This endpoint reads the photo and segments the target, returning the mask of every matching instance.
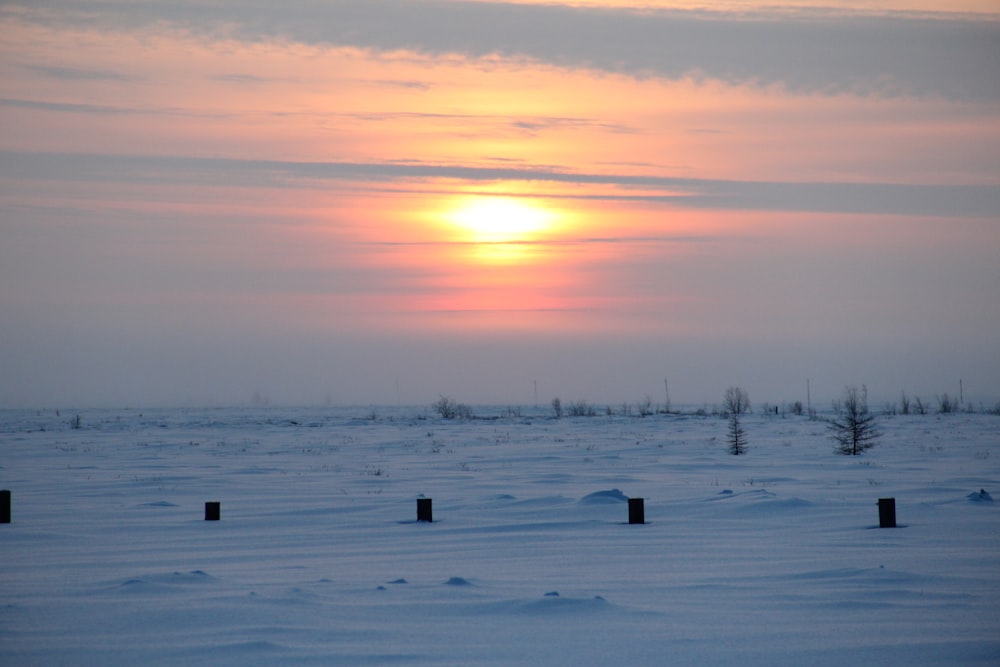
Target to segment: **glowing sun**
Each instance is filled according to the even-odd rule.
[[[556,218],[554,213],[529,201],[511,197],[493,196],[479,196],[465,198],[445,216],[448,222],[467,233],[471,241],[485,243],[510,243],[534,239],[541,233],[549,229],[555,224]]]

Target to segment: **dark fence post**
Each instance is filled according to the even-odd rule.
[[[431,522],[433,521],[432,514],[432,499],[426,498],[417,498],[417,520],[418,522],[422,521]]]
[[[629,524],[644,524],[644,498],[628,498],[628,506]]]
[[[221,517],[221,503],[217,501],[210,501],[205,503],[205,521],[219,521]]]
[[[896,527],[895,503],[895,498],[880,498],[878,501],[880,528],[892,528]]]
[[[0,523],[11,523],[11,490],[0,490]]]

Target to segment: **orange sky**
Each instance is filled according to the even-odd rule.
[[[942,14],[929,2],[887,3],[873,13],[862,3],[726,3],[600,3],[387,2],[379,6],[351,1],[324,8],[309,2],[264,10],[226,3],[9,5],[0,11],[0,204],[4,215],[0,305],[17,311],[25,326],[5,325],[19,372],[58,380],[35,333],[64,311],[68,337],[84,351],[100,337],[148,337],[148,323],[184,328],[192,345],[245,331],[262,358],[300,337],[340,340],[409,333],[445,341],[505,334],[512,349],[562,336],[649,352],[674,341],[687,357],[713,356],[698,340],[739,340],[769,351],[809,336],[827,348],[821,355],[802,350],[798,378],[818,356],[824,369],[842,365],[827,358],[831,341],[863,342],[869,356],[918,330],[912,355],[955,339],[1000,365],[985,333],[1000,322],[995,298],[1000,138],[1000,96],[990,64],[1000,19],[992,2],[965,2]],[[892,392],[909,377],[907,351],[880,376]],[[45,382],[28,398],[16,381],[0,391],[0,401],[33,402],[49,394]],[[237,396],[253,378],[219,380],[219,395]],[[376,400],[385,385],[337,395],[337,400]],[[190,388],[175,387],[155,400],[183,400]],[[260,384],[296,385],[262,370]],[[413,400],[439,391],[430,377]],[[295,400],[322,392],[314,378]],[[666,361],[659,368],[636,385],[662,380]],[[921,328],[932,295],[934,326]],[[188,352],[164,342],[162,358]],[[509,388],[483,393],[483,400],[500,400]],[[600,393],[604,370],[587,380]]]

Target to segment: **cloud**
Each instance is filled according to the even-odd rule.
[[[722,12],[671,9],[645,10],[442,0],[299,0],[285,3],[181,0],[152,0],[142,3],[82,0],[69,7],[53,0],[39,0],[30,7],[20,7],[15,15],[23,19],[123,30],[159,29],[168,24],[212,40],[222,34],[249,41],[286,40],[315,45],[359,48],[383,53],[404,51],[431,56],[456,55],[472,59],[501,58],[531,60],[559,67],[591,69],[637,77],[712,79],[737,84],[780,86],[797,93],[934,96],[981,100],[1000,100],[1000,22],[990,17],[943,13],[853,13],[816,9]]]
[[[268,77],[262,77],[257,75],[242,73],[225,73],[209,77],[213,80],[244,85],[248,84],[251,85],[262,84],[274,82],[276,79]]]
[[[21,65],[25,69],[45,77],[67,81],[135,81],[134,77],[114,71],[88,68],[34,65]]]
[[[200,112],[194,112],[183,109],[163,107],[157,108],[148,108],[90,104],[86,103],[70,103],[11,98],[0,98],[0,106],[73,114],[104,115],[155,115],[213,117],[224,117],[228,114]]]
[[[137,114],[158,114],[165,113],[164,111],[146,110],[136,108],[80,103],[64,103],[22,99],[0,98],[0,106],[66,113],[108,115]]]
[[[280,115],[319,116],[326,118],[342,118],[370,122],[393,122],[401,120],[414,120],[452,125],[469,121],[491,125],[493,133],[500,136],[512,133],[533,136],[552,129],[585,129],[592,128],[619,134],[634,134],[638,129],[619,123],[604,122],[591,118],[529,115],[521,115],[512,117],[499,115],[388,111],[345,113],[324,111],[320,112],[280,112]],[[158,115],[204,117],[229,117],[228,113],[210,112],[168,107],[134,107],[61,102],[14,98],[0,98],[0,106],[31,109],[71,114],[104,115]],[[239,85],[253,85],[266,83],[273,80],[251,75],[226,74],[210,77],[214,80]]]
[[[577,130],[582,129],[594,129],[617,134],[633,134],[639,130],[622,123],[604,122],[593,118],[560,116],[528,115],[469,114],[396,111],[372,111],[355,113],[325,113],[325,117],[339,117],[374,122],[391,122],[399,120],[414,120],[426,122],[435,122],[452,126],[459,124],[465,125],[474,121],[481,132],[484,125],[489,126],[494,134],[503,135],[512,133],[529,136],[535,136],[548,130],[559,129]]]
[[[369,82],[377,85],[389,87],[423,91],[427,91],[432,89],[432,85],[428,82],[413,80],[376,80]]]
[[[587,237],[567,239],[523,240],[494,241],[496,242],[441,240],[411,241],[371,241],[355,243],[357,247],[390,248],[429,247],[471,247],[487,245],[559,248],[566,248],[593,245],[630,245],[701,244],[718,241],[717,237],[703,235],[683,234],[673,234],[671,235],[615,236]]]
[[[454,179],[469,182],[542,182],[579,185],[603,185],[661,191],[643,194],[580,195],[579,199],[601,198],[609,200],[657,202],[684,208],[703,209],[795,211],[859,214],[970,217],[995,217],[1000,211],[1000,185],[972,185],[759,181],[688,178],[509,167],[481,167],[403,162],[306,162],[189,157],[30,153],[0,150],[0,178],[52,179],[56,180],[235,185],[266,187],[294,187],[319,181],[346,181],[358,183],[402,183],[440,179]]]

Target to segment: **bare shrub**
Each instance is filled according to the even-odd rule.
[[[740,415],[750,411],[750,402],[748,393],[745,389],[738,387],[730,387],[725,391],[723,402],[723,414],[728,415],[734,414]]]
[[[440,396],[439,400],[432,405],[433,409],[444,419],[471,419],[473,416],[471,408],[448,397]]]
[[[881,434],[877,427],[875,414],[870,413],[867,404],[867,389],[863,385],[860,391],[856,386],[846,386],[843,400],[839,403],[840,409],[836,417],[829,422],[831,437],[835,440],[839,452],[846,455],[857,455],[875,445]]]
[[[956,399],[951,398],[947,392],[937,398],[940,414],[948,414],[958,412],[960,408],[959,401]]]
[[[590,417],[596,416],[596,409],[585,401],[575,401],[570,403],[568,407],[568,416],[579,417],[583,416]]]

